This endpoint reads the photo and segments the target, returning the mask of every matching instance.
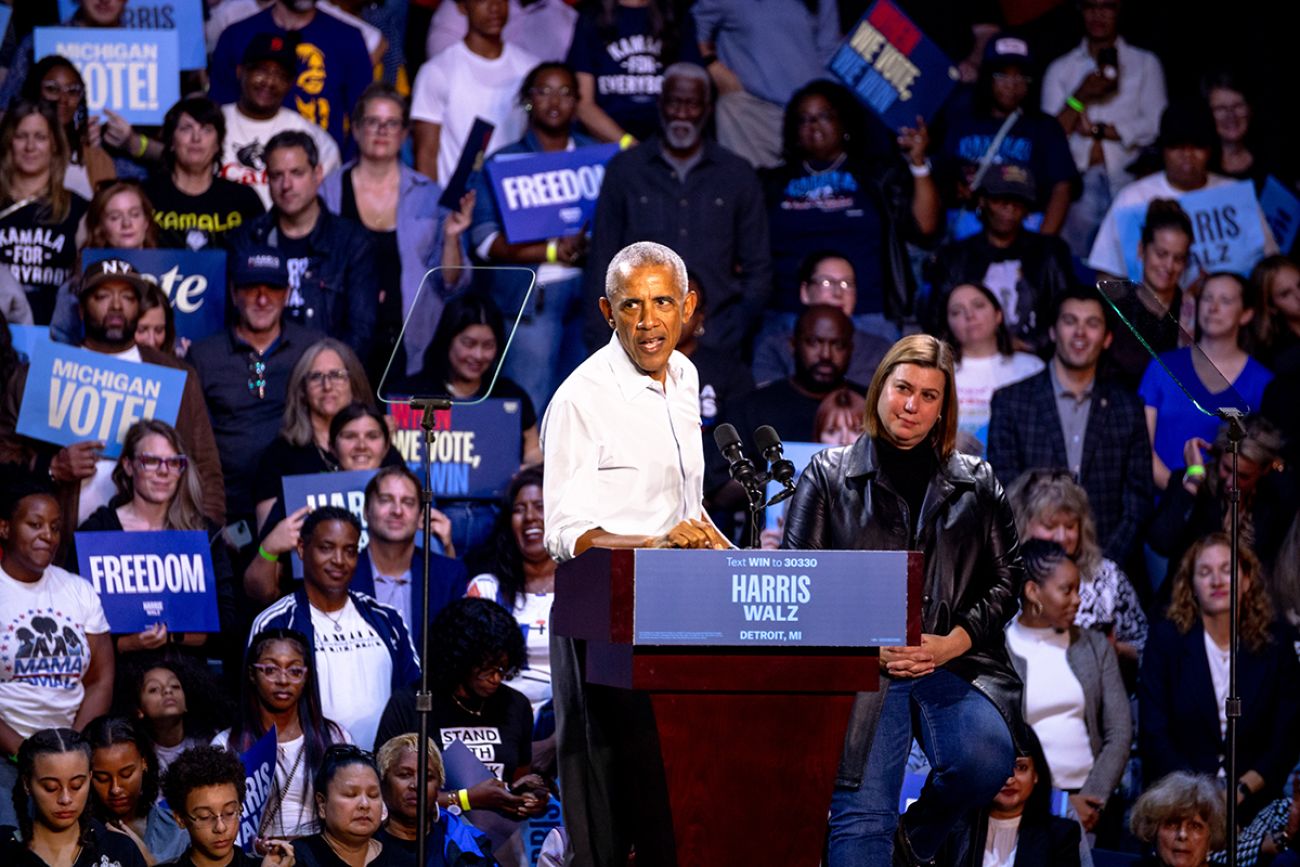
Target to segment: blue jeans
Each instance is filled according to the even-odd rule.
[[[918,859],[933,859],[950,836],[963,834],[969,812],[989,802],[1010,776],[1014,766],[1015,750],[1007,724],[993,703],[968,682],[943,668],[918,679],[882,679],[885,698],[858,789],[837,787],[831,801],[828,867],[891,867],[893,839],[898,824],[900,791],[911,742],[915,736],[933,767],[918,799],[910,806],[902,819],[908,839]]]

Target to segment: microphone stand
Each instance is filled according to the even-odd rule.
[[[1238,720],[1241,714],[1241,700],[1238,693],[1237,675],[1239,643],[1239,512],[1240,500],[1238,468],[1240,445],[1246,436],[1241,412],[1234,408],[1220,408],[1215,413],[1228,424],[1228,449],[1231,456],[1231,488],[1229,492],[1230,516],[1230,631],[1228,691],[1225,701],[1226,732],[1225,773],[1229,789],[1227,793],[1227,867],[1236,867],[1237,861],[1236,841],[1237,785],[1236,753]]]

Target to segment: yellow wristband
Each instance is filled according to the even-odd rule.
[[[550,239],[547,243],[545,257],[546,263],[554,264],[558,262],[558,239]]]
[[[621,150],[625,150],[633,146],[636,142],[635,138],[631,133],[626,133],[619,139],[619,146]]]
[[[148,147],[148,140],[146,136],[142,134],[138,134],[137,138],[137,142],[139,149],[135,156],[138,158],[142,157],[146,154]]]
[[[471,810],[471,806],[469,801],[467,789],[459,789],[456,794],[458,803],[462,810],[467,812]]]
[[[279,554],[272,554],[266,551],[266,550],[263,546],[259,545],[258,550],[258,555],[263,559],[269,562],[274,563],[278,562]]]

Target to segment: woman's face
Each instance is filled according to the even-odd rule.
[[[341,468],[346,471],[359,470],[378,469],[387,451],[387,446],[384,430],[376,419],[367,415],[356,418],[344,425],[333,442],[333,447]]]
[[[266,709],[274,713],[283,713],[297,707],[303,691],[308,667],[301,650],[295,642],[283,640],[275,640],[266,643],[254,664],[252,676],[259,700]]]
[[[92,754],[92,781],[98,800],[112,817],[118,819],[134,819],[137,815],[137,809],[147,768],[144,758],[133,743],[122,743],[94,750]]]
[[[307,402],[312,413],[326,420],[331,420],[338,411],[353,401],[353,395],[350,376],[340,355],[332,349],[325,349],[317,354],[310,367],[305,383],[307,390]]]
[[[137,326],[135,336],[135,342],[137,346],[143,345],[161,351],[166,341],[166,318],[162,307],[154,307],[141,314],[137,320]]]
[[[528,93],[529,102],[532,106],[529,116],[533,127],[552,134],[566,134],[574,118],[578,94],[576,81],[565,71],[560,69],[549,69],[538,75]]]
[[[1226,87],[1215,87],[1209,92],[1208,101],[1214,120],[1217,134],[1224,144],[1237,144],[1243,141],[1248,133],[1251,116],[1251,109],[1242,93]]]
[[[1169,867],[1201,867],[1206,863],[1208,855],[1210,835],[1208,823],[1199,816],[1190,816],[1183,818],[1166,820],[1160,827],[1157,833],[1156,846],[1157,853],[1163,864]]]
[[[172,720],[182,716],[187,712],[186,697],[182,684],[177,676],[170,668],[152,668],[144,674],[139,693],[139,717],[152,721]]]
[[[317,793],[319,815],[325,828],[333,836],[343,841],[354,844],[372,837],[378,829],[382,811],[382,799],[380,782],[373,768],[361,763],[352,763],[339,768],[323,794]]]
[[[467,327],[453,338],[449,352],[449,365],[454,381],[477,384],[491,368],[496,358],[498,350],[496,338],[491,328],[484,324],[475,324]]]
[[[538,485],[526,485],[520,488],[514,499],[511,517],[511,526],[516,544],[524,559],[531,562],[539,562],[549,557],[544,544],[543,523],[543,491]]]
[[[825,425],[817,435],[818,442],[826,445],[839,446],[850,445],[854,443],[862,433],[862,419],[860,415],[847,408],[840,408],[829,414]]]
[[[178,453],[166,437],[156,433],[151,433],[142,438],[136,448],[134,457],[123,465],[126,473],[131,478],[136,496],[150,504],[168,504],[177,492],[183,472],[168,465],[166,459],[175,457]],[[147,469],[143,465],[147,463],[157,463],[153,468]],[[155,462],[153,458],[164,459]]]
[[[1235,278],[1224,276],[1207,280],[1198,299],[1197,312],[1197,322],[1203,337],[1235,340],[1238,331],[1253,318],[1253,311],[1244,308],[1241,283]]]
[[[802,98],[795,109],[798,126],[797,141],[800,149],[806,156],[818,161],[831,161],[844,151],[844,131],[837,112],[829,100],[819,94],[810,94]]]
[[[35,811],[42,824],[56,832],[73,828],[85,810],[91,790],[89,764],[84,753],[79,750],[60,753],[49,753],[37,756],[34,761],[31,779],[27,784],[35,804]]]
[[[1016,66],[1011,66],[992,73],[991,89],[992,101],[1000,112],[1007,114],[1020,107],[1027,97],[1032,77],[1024,70]]]
[[[91,24],[101,27],[110,27],[117,26],[120,21],[127,0],[81,0],[81,9],[84,16]]]
[[[44,101],[56,108],[59,123],[65,126],[72,123],[84,96],[84,87],[75,71],[63,66],[56,66],[48,70],[41,82],[41,96]]]
[[[389,769],[383,780],[383,799],[391,814],[399,818],[404,825],[411,826],[418,825],[417,817],[418,779],[418,756],[415,750],[409,748],[401,750],[396,761]],[[431,805],[429,809],[431,814],[439,791],[437,780],[431,765],[426,771],[427,804]]]
[[[387,98],[376,98],[368,100],[363,115],[356,131],[356,138],[361,155],[372,160],[390,160],[396,158],[406,137],[401,108],[398,104]]]
[[[1081,523],[1079,517],[1072,512],[1064,510],[1058,510],[1050,514],[1044,513],[1034,516],[1028,524],[1027,531],[1029,537],[1055,542],[1061,546],[1069,556],[1076,557],[1079,551],[1081,534]]]
[[[508,662],[506,655],[502,652],[474,669],[470,673],[467,681],[464,686],[466,694],[476,696],[481,699],[487,699],[497,692],[505,678]]]
[[[35,177],[50,172],[54,149],[53,136],[45,117],[39,114],[29,114],[18,123],[12,142],[13,168],[19,176]]]
[[[1038,781],[1033,759],[1027,756],[1020,756],[1016,758],[1013,772],[993,800],[993,809],[997,812],[1013,816],[1021,814],[1028,799]]]
[[[1193,566],[1192,581],[1194,595],[1203,616],[1225,615],[1230,612],[1231,562],[1229,547],[1223,545],[1210,545],[1202,550],[1195,560]],[[1250,584],[1250,574],[1243,569],[1239,569],[1238,596],[1240,602]]]
[[[883,386],[875,409],[882,426],[893,443],[900,448],[911,448],[927,439],[938,419],[945,399],[946,381],[942,370],[904,363],[893,368]]]
[[[218,133],[215,125],[202,123],[186,113],[181,113],[171,142],[176,164],[188,171],[198,173],[210,172],[218,151]]]
[[[5,569],[13,576],[17,570],[39,577],[50,564],[60,541],[61,531],[61,512],[58,502],[52,497],[42,493],[23,498],[15,508],[12,520],[5,522],[0,520],[0,536],[3,540],[4,562]]]
[[[1300,269],[1289,264],[1278,269],[1274,275],[1269,288],[1269,302],[1274,309],[1293,325],[1300,324]]]
[[[141,249],[145,243],[148,221],[139,192],[132,190],[123,190],[109,198],[104,208],[102,224],[109,247],[121,249]]]
[[[963,348],[996,340],[997,329],[1003,320],[1003,315],[979,289],[969,285],[958,285],[949,295],[947,306],[947,321],[954,338]]]
[[[1026,598],[1042,607],[1038,616],[1051,628],[1065,630],[1073,624],[1080,605],[1078,568],[1073,561],[1066,559],[1059,563],[1053,571],[1039,584],[1027,581],[1025,585]]]
[[[1166,294],[1176,291],[1186,269],[1190,250],[1191,239],[1179,229],[1164,228],[1155,231],[1151,243],[1139,244],[1139,253],[1142,260],[1144,282],[1157,293]]]

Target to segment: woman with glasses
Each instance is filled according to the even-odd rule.
[[[1251,180],[1259,193],[1269,175],[1288,176],[1282,174],[1283,162],[1277,146],[1278,140],[1252,129],[1253,113],[1252,101],[1243,82],[1231,72],[1221,69],[1207,73],[1201,81],[1201,92],[1207,101],[1212,113],[1219,145],[1213,155],[1209,171],[1236,179]]]
[[[384,809],[379,772],[372,753],[351,745],[337,745],[327,748],[318,767],[314,771],[315,808],[320,829],[317,833],[294,840],[293,847],[296,859],[304,867],[389,867],[392,857],[375,837],[380,827]]]
[[[184,851],[189,839],[171,814],[159,802],[159,771],[151,743],[138,724],[123,717],[103,716],[91,722],[84,733],[92,749],[91,760],[92,807],[97,817],[111,829],[132,839],[149,865],[178,858]]]
[[[221,732],[213,740],[213,745],[245,753],[274,726],[277,740],[276,774],[258,830],[258,837],[290,840],[318,831],[312,775],[322,762],[326,749],[333,744],[351,743],[351,736],[344,728],[323,716],[311,661],[313,655],[305,635],[292,629],[274,628],[254,634],[247,651],[237,711],[233,727]]]
[[[368,369],[383,371],[398,342],[404,321],[419,296],[422,300],[401,342],[402,354],[392,370],[403,378],[416,372],[447,292],[469,282],[462,235],[469,226],[475,195],[467,193],[455,212],[437,204],[443,192],[437,183],[401,162],[400,154],[409,132],[409,103],[393,86],[378,81],[363,91],[353,109],[351,130],[358,147],[358,157],[328,175],[319,190],[328,210],[364,225],[372,238],[380,295],[374,354]],[[439,267],[455,270],[434,275],[425,283],[426,272]]]
[[[72,61],[59,55],[49,55],[36,63],[23,86],[22,97],[32,102],[43,102],[54,108],[69,144],[69,163],[64,182],[66,188],[88,199],[99,182],[117,177],[113,159],[103,150],[99,120],[89,115],[85,98],[85,83]]]
[[[233,573],[224,544],[218,544],[220,529],[202,514],[202,491],[197,469],[189,459],[174,428],[158,419],[137,421],[128,431],[112,477],[116,492],[107,505],[99,507],[78,527],[78,531],[127,531],[202,530],[208,534],[217,592],[219,618],[222,625],[232,625],[235,619]],[[169,633],[165,624],[160,621],[140,633],[115,636],[118,653],[157,649],[170,644],[198,647],[208,642],[206,633]],[[68,564],[73,565],[78,562],[75,546],[69,552]]]
[[[295,859],[291,845],[283,840],[263,840],[266,855],[260,857],[239,847],[237,842],[246,792],[245,769],[238,755],[226,748],[204,745],[194,747],[181,754],[164,775],[161,788],[175,820],[189,835],[189,848],[177,859],[167,863],[166,867],[293,867]]]

